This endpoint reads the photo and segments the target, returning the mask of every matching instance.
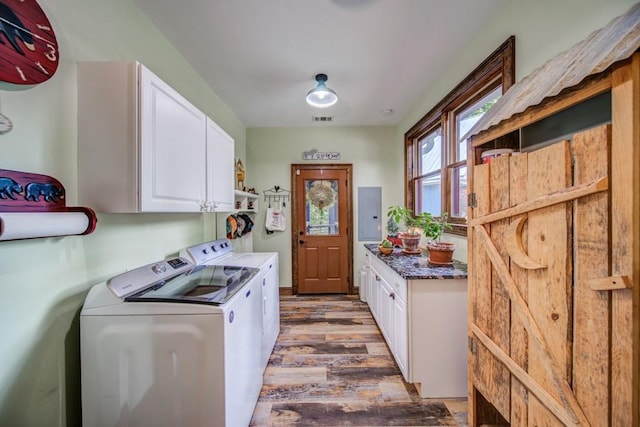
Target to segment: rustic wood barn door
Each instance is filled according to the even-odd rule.
[[[473,169],[473,190],[478,199],[471,221],[470,302],[469,319],[470,343],[470,425],[477,419],[487,423],[490,416],[514,426],[610,425],[614,385],[616,344],[612,337],[612,328],[628,328],[628,324],[617,322],[617,318],[632,317],[631,305],[611,305],[612,294],[627,288],[624,277],[612,277],[609,174],[611,167],[611,125],[606,125],[574,135],[572,141],[562,141],[533,152],[495,158],[488,164],[476,165]],[[482,414],[477,404],[480,400],[489,402],[496,413],[492,415]],[[629,336],[632,331],[615,331]]]

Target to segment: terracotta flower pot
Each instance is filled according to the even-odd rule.
[[[437,243],[431,242],[427,244],[428,256],[429,263],[436,265],[451,265],[453,262],[452,257],[456,246],[452,243],[444,242]]]
[[[379,252],[384,255],[388,255],[393,252],[393,247],[384,247],[380,245],[378,245]]]

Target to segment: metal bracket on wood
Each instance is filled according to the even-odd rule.
[[[469,336],[468,339],[468,347],[471,353],[475,355],[477,354],[477,344],[475,339],[471,336]]]
[[[477,208],[477,197],[476,193],[469,193],[468,196],[468,207],[471,208]]]

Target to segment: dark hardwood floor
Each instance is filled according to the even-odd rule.
[[[281,332],[264,375],[264,384],[251,422],[253,426],[465,426],[467,421],[466,412],[466,400],[443,400],[421,399],[413,386],[404,381],[366,304],[361,302],[357,296],[334,295],[312,296],[281,295]]]

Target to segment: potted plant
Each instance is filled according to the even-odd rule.
[[[422,213],[416,216],[413,215],[413,211],[403,206],[395,205],[388,208],[387,216],[397,224],[404,224],[405,231],[398,233],[398,237],[401,239],[404,252],[411,253],[420,253],[418,246],[422,235],[421,231],[425,231],[429,224],[433,222],[433,217],[428,213]]]
[[[388,233],[387,238],[394,246],[400,247],[403,244],[398,236],[399,227],[397,223],[395,222],[393,218],[389,217],[388,219],[386,228]]]
[[[384,255],[388,255],[393,252],[393,243],[387,239],[384,240],[379,243],[378,248],[380,252],[380,253]]]
[[[441,241],[442,234],[447,230],[452,229],[451,225],[448,221],[448,212],[443,212],[439,218],[432,218],[430,222],[423,229],[424,233],[428,240],[427,247],[429,263],[436,265],[452,265],[452,257],[456,246],[452,243]]]

